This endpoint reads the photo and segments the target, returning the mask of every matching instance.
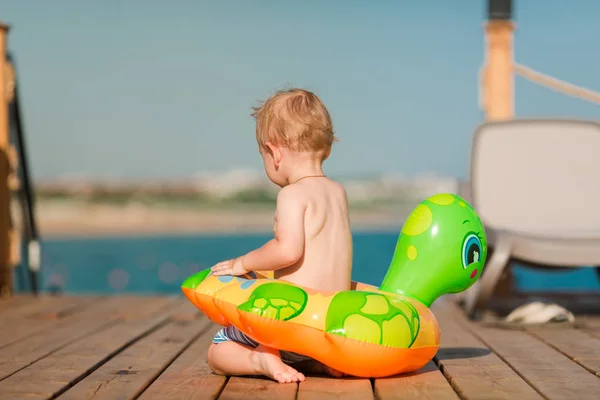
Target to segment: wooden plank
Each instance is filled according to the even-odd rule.
[[[141,317],[149,311],[154,311],[173,302],[171,298],[151,298],[134,297],[130,298],[111,298],[91,306],[85,314],[76,316],[78,318],[60,320],[55,324],[53,329],[48,332],[41,332],[28,338],[3,348],[0,354],[0,381],[44,357],[63,347],[71,342],[113,325],[117,319],[129,318],[128,313],[134,313],[126,309],[137,310],[137,316]]]
[[[307,376],[305,381],[299,384],[297,400],[310,400],[314,399],[325,400],[339,399],[352,400],[374,399],[373,390],[370,379],[351,378],[337,379],[325,377],[319,377]]]
[[[523,331],[485,327],[470,321],[460,311],[456,305],[447,303],[449,310],[454,311],[456,320],[475,335],[515,370],[534,388],[547,399],[554,399],[575,398],[583,400],[588,399],[597,399],[600,388],[600,379],[558,351],[536,338]],[[569,336],[576,329],[564,329],[562,335]]]
[[[186,299],[182,297],[180,299],[178,307],[174,311],[172,315],[173,319],[180,320],[188,320],[200,318],[204,318],[204,315],[190,302]]]
[[[419,371],[401,376],[379,379],[375,379],[374,388],[376,398],[380,400],[411,399],[436,400],[458,400],[458,396],[444,376],[432,360]]]
[[[5,298],[0,297],[0,312],[4,312],[5,310],[14,309],[21,307],[25,305],[30,304],[36,301],[36,297],[28,295],[16,294],[11,297],[3,297]]]
[[[538,399],[543,398],[509,366],[478,339],[456,321],[459,317],[456,310],[447,306],[448,300],[441,300],[434,305],[434,311],[441,328],[441,347],[435,358],[436,362],[447,379],[461,398],[472,399]]]
[[[14,321],[0,320],[0,349],[31,336],[42,331],[47,331],[56,324],[56,320],[40,320],[30,321],[24,320]]]
[[[91,312],[76,319],[67,319],[54,323],[54,329],[46,331],[40,332],[25,339],[11,344],[3,348],[0,354],[0,381],[6,378],[14,373],[67,344],[71,341],[88,334],[103,327],[111,323],[110,313],[114,311],[110,306],[113,302],[109,300],[102,303],[101,307],[98,306],[90,308]],[[98,319],[93,319],[95,314],[101,317]]]
[[[0,350],[0,375],[12,370],[0,384],[0,398],[119,399],[133,398],[150,399],[249,399],[374,398],[370,380],[309,377],[302,384],[279,384],[268,379],[236,377],[230,379],[212,374],[205,361],[206,352],[218,327],[208,322],[184,299],[124,297],[114,297],[92,304],[86,309],[62,317],[60,309],[70,301],[47,303],[25,317],[15,316],[15,328],[30,321],[49,322],[44,331],[29,336]],[[374,380],[375,397],[380,400],[405,398],[446,399],[563,398],[592,399],[599,393],[600,339],[586,332],[600,325],[600,320],[594,317],[584,329],[529,328],[525,331],[492,328],[469,322],[454,305],[443,302],[433,308],[442,329],[442,346],[436,358],[440,371],[433,362],[415,373],[383,379]],[[49,310],[56,310],[56,320],[43,320]],[[30,303],[25,309],[33,310]]]
[[[60,306],[60,305],[73,300],[73,298],[68,296],[41,296],[36,298],[32,296],[28,298],[19,299],[15,304],[18,306],[4,308],[0,314],[2,320],[10,318],[24,318],[32,316],[34,314],[38,313],[47,308],[52,307]]]
[[[562,353],[592,373],[600,377],[600,338],[594,336],[584,331],[577,329],[569,329],[567,333],[562,329],[549,329],[538,328],[534,329],[529,329],[528,332]]]
[[[477,327],[475,334],[499,355],[526,380],[543,395],[549,399],[561,399],[570,398],[582,400],[587,399],[597,399],[600,392],[600,379],[562,354],[541,341],[521,331],[511,331],[508,336],[506,330],[489,328]],[[563,335],[571,335],[570,331],[564,331]]]
[[[295,400],[297,394],[298,384],[292,383],[282,384],[266,378],[258,377],[231,377],[218,399],[221,400]]]
[[[88,376],[57,398],[62,400],[101,399],[113,400],[118,399],[133,399],[143,392],[171,363],[191,342],[210,326],[210,322],[206,319],[186,321],[173,321],[153,332],[118,354]]]
[[[169,319],[173,313],[164,313],[162,308],[144,318],[123,321],[106,329],[75,341],[67,346],[36,362],[0,382],[0,398],[33,397],[48,398],[58,395],[97,368],[129,345],[158,327]]]
[[[179,400],[193,400],[216,399],[223,389],[227,381],[226,377],[213,374],[206,362],[207,351],[215,334],[221,327],[216,325],[212,325],[164,371],[139,398],[139,400],[160,400],[164,399]]]
[[[4,347],[37,333],[51,329],[57,320],[69,317],[77,313],[81,313],[88,307],[96,302],[100,302],[102,298],[66,298],[61,301],[54,302],[42,301],[39,306],[33,309],[29,308],[27,312],[20,315],[14,315],[10,318],[0,313],[0,348]]]
[[[102,296],[84,297],[78,297],[66,296],[63,301],[56,305],[50,306],[31,314],[31,319],[37,319],[54,320],[64,318],[67,316],[83,311],[87,307],[92,304],[103,301],[106,297]]]
[[[587,316],[589,317],[580,318],[584,323],[584,330],[589,333],[596,337],[600,337],[600,317],[591,317]]]

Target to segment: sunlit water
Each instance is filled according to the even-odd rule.
[[[76,294],[142,293],[149,294],[180,294],[180,283],[188,276],[217,262],[235,257],[261,245],[271,237],[266,234],[229,234],[221,235],[165,236],[148,237],[47,240],[43,241],[41,284],[42,290]],[[380,284],[388,268],[397,241],[397,232],[359,232],[354,234],[354,260],[353,279],[372,284]],[[525,291],[535,290],[580,291],[600,290],[600,284],[593,269],[587,268],[556,272],[543,272],[516,266],[515,271],[518,289]],[[16,276],[17,289],[26,289],[28,284],[23,277],[23,270],[18,270]]]

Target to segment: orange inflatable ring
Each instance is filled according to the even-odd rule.
[[[255,273],[240,277],[212,276],[209,268],[190,277],[181,285],[185,296],[213,321],[224,326],[232,324],[251,338],[264,345],[309,356],[331,367],[350,375],[361,377],[383,377],[416,370],[422,367],[434,357],[439,347],[440,333],[438,324],[429,307],[441,294],[461,292],[472,285],[480,275],[487,255],[487,243],[482,223],[471,206],[461,198],[452,194],[438,194],[422,202],[410,215],[402,228],[388,272],[380,288],[374,286],[353,282],[351,290],[338,292],[317,291]]]

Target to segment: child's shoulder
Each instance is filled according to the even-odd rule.
[[[346,196],[346,190],[342,184],[326,177],[324,180],[320,180],[318,184],[306,182],[293,184],[286,186],[280,190],[278,197],[278,201],[281,197],[282,200],[288,199],[296,199],[296,200],[312,198],[316,195],[328,195],[333,194],[339,196]]]
[[[332,191],[330,192],[335,192],[336,194],[345,196],[346,192],[345,188],[342,183],[336,181],[331,179],[327,178],[327,190]]]
[[[293,185],[288,185],[280,189],[277,196],[277,203],[297,203],[302,201],[305,199],[306,189],[296,184],[291,184]]]

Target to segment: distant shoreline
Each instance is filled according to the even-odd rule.
[[[271,233],[275,207],[240,205],[235,207],[208,209],[194,209],[178,207],[166,207],[135,204],[126,205],[94,204],[43,201],[37,203],[36,216],[41,236],[50,239],[66,239],[108,237],[172,235],[260,233]],[[353,231],[398,231],[413,207],[399,206],[397,207],[379,207],[351,209],[350,214]]]

